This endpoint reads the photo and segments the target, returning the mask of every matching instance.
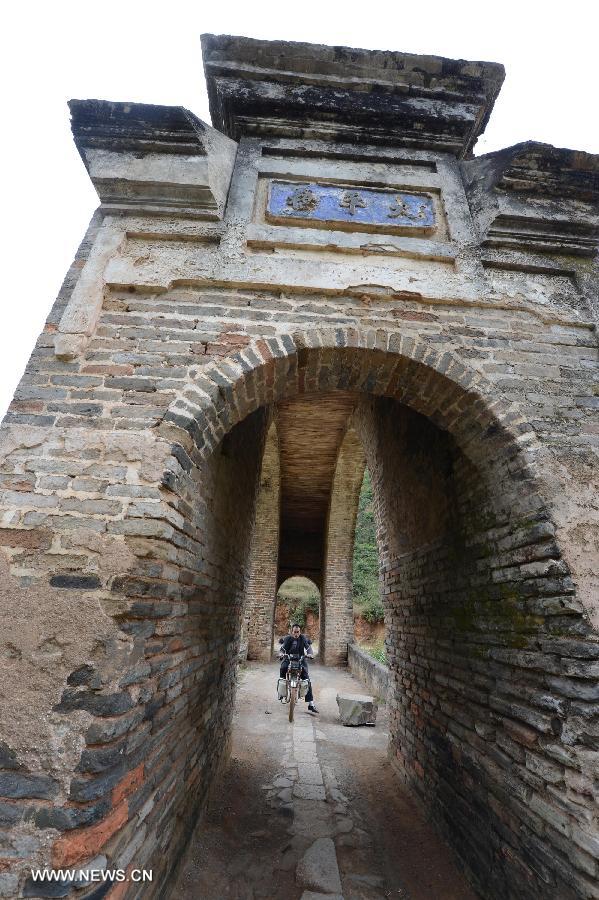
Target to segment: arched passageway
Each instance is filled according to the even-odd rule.
[[[506,885],[534,881],[540,868],[560,879],[557,863],[540,856],[538,830],[555,828],[544,817],[542,793],[535,770],[553,770],[568,732],[567,678],[557,678],[556,658],[563,640],[582,641],[588,630],[555,541],[550,513],[540,493],[534,435],[515,409],[488,392],[480,377],[447,354],[441,357],[424,345],[384,335],[384,347],[346,345],[363,341],[359,335],[340,333],[324,348],[321,340],[262,342],[262,364],[246,367],[243,355],[216,403],[204,408],[191,385],[164,420],[164,433],[187,444],[189,459],[197,459],[198,469],[215,465],[213,449],[226,431],[247,433],[254,409],[286,402],[298,395],[311,395],[338,390],[353,397],[352,426],[363,448],[374,481],[393,685],[390,751],[400,774],[424,799],[479,883],[502,897]],[[256,429],[252,447],[244,436],[244,465],[254,450],[257,467],[262,448]],[[564,753],[578,753],[569,743]],[[376,344],[376,334],[363,342]]]
[[[541,455],[533,432],[514,407],[449,352],[441,355],[424,343],[394,334],[345,330],[288,336],[256,343],[218,364],[191,371],[191,380],[156,429],[153,465],[119,528],[128,535],[132,558],[110,585],[120,637],[119,653],[98,649],[94,669],[76,674],[56,711],[70,717],[87,708],[98,720],[80,731],[86,744],[72,781],[68,804],[82,804],[86,810],[100,797],[107,777],[118,791],[127,790],[113,824],[113,853],[124,853],[135,834],[161,885],[190,832],[226,753],[248,584],[261,572],[251,564],[254,520],[260,525],[260,484],[284,484],[277,468],[273,420],[281,447],[279,411],[293,402],[310,409],[316,417],[322,395],[329,409],[338,391],[345,418],[334,418],[335,450],[326,452],[330,490],[321,532],[313,527],[308,541],[289,542],[285,552],[301,554],[306,568],[321,559],[325,650],[335,638],[327,632],[327,593],[341,583],[339,608],[347,613],[348,570],[339,572],[333,562],[341,556],[352,560],[351,533],[365,460],[373,479],[392,689],[389,702],[389,754],[399,775],[421,798],[480,888],[495,897],[541,897],[549,878],[556,898],[578,897],[585,885],[566,877],[568,847],[561,840],[566,826],[569,833],[590,834],[584,788],[592,783],[592,741],[583,728],[585,701],[570,701],[579,666],[596,648],[555,537],[551,510],[543,496]],[[290,510],[303,511],[313,522],[323,522],[322,505],[302,507],[301,472],[289,483]],[[98,685],[119,685],[130,705],[99,710]],[[78,859],[67,830],[54,844],[54,859],[68,864]],[[292,517],[274,523],[265,504],[261,530],[293,534]],[[582,802],[574,802],[566,779],[565,761],[578,773]],[[108,755],[98,769],[98,744],[123,747],[116,768]],[[282,568],[279,549],[276,577],[271,553],[267,589],[278,584]],[[550,787],[564,810],[557,817],[545,799]]]
[[[328,665],[347,661],[347,645],[353,634],[352,563],[355,525],[359,493],[365,466],[364,449],[350,422],[360,395],[347,391],[328,391],[301,395],[269,406],[270,423],[263,455],[247,574],[246,599],[241,653],[251,659],[269,660],[272,646],[276,593],[292,577],[308,579],[322,597],[319,612],[319,653]]]

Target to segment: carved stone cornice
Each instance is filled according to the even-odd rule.
[[[468,200],[484,246],[495,247],[508,247],[535,252],[568,256],[590,257],[595,255],[599,241],[599,156],[535,142],[527,142],[464,162],[462,167]]]
[[[106,211],[165,213],[212,219],[222,218],[237,145],[184,108],[97,100],[70,100],[72,130],[76,145]]]
[[[212,120],[217,128],[237,141],[242,135],[264,135],[390,145],[441,151],[466,159],[487,122],[504,77],[504,67],[494,63],[465,61],[387,51],[375,51],[276,41],[267,41],[207,34],[201,38]]]

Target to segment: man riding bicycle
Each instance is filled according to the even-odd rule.
[[[280,646],[280,653],[282,660],[280,671],[280,677],[285,679],[289,663],[289,659],[282,656],[282,654],[295,655],[299,657],[304,656],[301,674],[302,679],[309,679],[307,657],[313,658],[313,653],[310,640],[306,636],[301,633],[301,628],[299,624],[294,623],[291,627],[291,632],[282,642]],[[319,713],[313,702],[312,685],[309,681],[309,689],[304,699],[308,704],[308,711],[314,713]]]

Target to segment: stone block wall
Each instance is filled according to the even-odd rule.
[[[383,665],[353,642],[348,645],[348,666],[352,674],[365,685],[366,689],[376,697],[386,701],[389,690],[389,672],[388,667]]]

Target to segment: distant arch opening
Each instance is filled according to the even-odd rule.
[[[311,580],[302,576],[294,576],[285,580],[278,589],[276,600],[273,636],[273,649],[277,648],[279,639],[287,635],[292,624],[296,623],[300,625],[302,632],[313,641],[313,650],[317,654],[319,645],[321,594],[315,583]]]

